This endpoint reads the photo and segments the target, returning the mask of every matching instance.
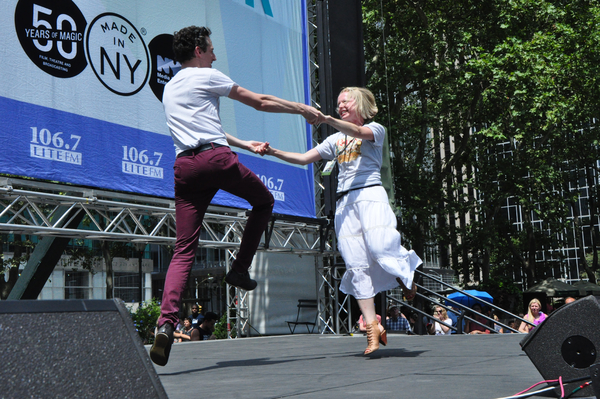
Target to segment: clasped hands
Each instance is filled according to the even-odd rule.
[[[301,114],[306,119],[308,123],[317,127],[326,120],[326,116],[321,112],[315,108],[311,106],[306,106],[305,111]],[[270,146],[269,142],[249,141],[250,146],[249,150],[253,152],[262,156],[267,155],[272,155],[272,150]]]

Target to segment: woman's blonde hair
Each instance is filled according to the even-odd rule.
[[[528,309],[528,317],[530,321],[532,321],[534,320],[534,316],[532,314],[531,309],[531,305],[536,302],[540,309],[540,313],[542,308],[541,302],[536,298],[534,298],[529,302]]]
[[[378,111],[373,93],[369,90],[365,88],[359,87],[344,87],[340,92],[340,94],[347,92],[350,98],[354,99],[356,103],[357,114],[365,120],[370,120],[374,118]]]
[[[444,320],[448,318],[447,314],[447,310],[444,308],[438,305],[434,307],[434,311],[436,311],[438,307],[440,309],[441,313],[440,317],[437,319]]]

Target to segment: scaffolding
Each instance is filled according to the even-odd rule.
[[[174,245],[176,237],[175,205],[172,199],[130,194],[15,178],[0,178],[0,233],[130,242],[143,244]],[[321,174],[324,165],[318,161],[314,166],[316,218],[291,218],[284,215],[273,215],[269,228],[259,246],[259,251],[315,255],[319,320],[318,330],[322,333],[346,333],[350,331],[350,299],[339,292],[338,285],[345,268],[337,252],[332,222],[325,214],[326,195]],[[332,94],[321,82],[332,78],[327,55],[329,50],[327,2],[318,0],[307,1],[307,13],[311,95],[311,104],[327,113]],[[237,253],[249,211],[233,208],[210,206],[204,218],[203,227],[209,236],[199,240],[199,247],[225,249],[227,270]],[[239,334],[246,335],[250,332],[248,293],[233,287],[227,288],[228,325],[235,325]],[[325,133],[325,126],[312,128],[313,146],[319,143]],[[85,221],[76,228],[69,228],[69,223],[81,212],[85,212]]]
[[[103,240],[164,245],[174,245],[176,239],[175,200],[129,194],[15,178],[0,178],[0,232],[10,234],[22,234],[40,236],[66,237],[78,239]],[[329,221],[322,219],[296,218],[274,214],[258,250],[263,251],[315,256],[319,259],[335,254],[331,244]],[[199,246],[227,250],[227,266],[237,254],[249,211],[233,208],[210,206],[203,222],[203,228],[208,234],[206,238],[199,240]],[[242,335],[248,333],[249,319],[248,293],[234,287],[228,287],[228,308],[235,308],[235,315],[230,321]],[[85,215],[84,222],[73,228],[66,227],[82,211]]]

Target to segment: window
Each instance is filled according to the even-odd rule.
[[[89,294],[90,290],[89,283],[89,273],[85,271],[65,271],[65,280],[64,284],[65,296],[64,294],[65,299],[89,299]]]
[[[140,278],[139,273],[115,272],[113,280],[114,290],[114,297],[122,299],[125,302],[139,302],[140,298]]]

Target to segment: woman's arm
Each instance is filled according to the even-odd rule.
[[[470,324],[471,324],[470,320],[463,320],[465,324],[464,325],[463,332],[467,334],[470,334]]]
[[[274,156],[287,162],[295,164],[304,165],[315,162],[323,158],[321,156],[317,150],[313,148],[305,153],[287,152],[270,147],[266,149],[265,154]]]
[[[450,327],[443,324],[439,323],[441,328],[444,333],[447,333],[450,329]],[[446,318],[448,319],[443,320],[442,319],[443,323],[449,324],[451,325],[452,324],[452,320],[450,318]]]
[[[359,126],[353,123],[349,122],[326,115],[321,114],[318,119],[317,123],[325,123],[331,126],[335,129],[341,132],[350,136],[371,141],[374,141],[374,136],[373,132],[370,128],[363,126]]]
[[[518,330],[519,332],[524,333],[528,333],[530,328],[529,324],[524,322],[521,322],[521,324]],[[528,318],[526,314],[523,318],[526,320],[528,320]]]
[[[183,340],[189,340],[190,338],[189,336],[183,333],[177,332],[179,331],[174,331],[173,336],[174,334],[174,338],[179,339],[180,339],[179,343],[180,342]]]

